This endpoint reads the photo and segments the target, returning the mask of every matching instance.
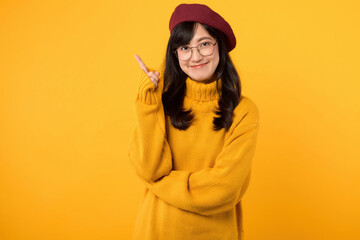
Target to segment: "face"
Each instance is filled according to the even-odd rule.
[[[200,55],[200,54],[196,48],[192,48],[192,53],[191,58],[185,61],[179,60],[180,67],[192,80],[205,83],[214,81],[216,78],[215,71],[218,65],[219,61],[219,56],[218,43],[214,47],[214,52],[209,56],[204,56]],[[216,39],[211,36],[205,29],[201,24],[197,23],[195,26],[194,35],[193,37],[187,46],[190,47],[195,47],[202,43],[208,42],[215,43]]]

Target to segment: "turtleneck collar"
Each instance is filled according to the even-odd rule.
[[[188,77],[186,80],[186,91],[185,95],[198,101],[205,101],[203,102],[217,100],[220,98],[216,88],[216,82],[218,81],[214,81],[210,83],[203,83],[192,80]],[[219,79],[218,82],[219,89],[221,92],[221,79]]]

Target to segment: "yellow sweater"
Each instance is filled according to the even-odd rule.
[[[139,86],[138,94],[135,101],[136,119],[136,126],[130,142],[129,153],[129,159],[137,174],[144,183],[145,189],[135,225],[133,240],[243,240],[243,232],[241,199],[247,188],[250,178],[252,158],[254,154],[259,123],[259,116],[257,107],[249,98],[242,96],[241,101],[234,111],[234,120],[228,132],[223,129],[219,131],[212,130],[214,113],[219,98],[216,89],[216,82],[206,84],[196,82],[188,78],[186,82],[186,95],[184,101],[184,109],[191,108],[195,116],[194,123],[186,130],[178,130],[171,125],[169,117],[164,115],[161,97],[163,86],[163,80],[162,75],[157,89],[143,72]]]

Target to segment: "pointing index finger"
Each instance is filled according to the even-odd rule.
[[[148,70],[146,66],[142,60],[139,56],[135,54],[135,57],[140,66],[141,69],[147,74],[148,74]]]

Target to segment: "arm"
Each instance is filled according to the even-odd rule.
[[[223,149],[217,157],[215,166],[211,168],[206,168],[196,172],[182,171],[172,171],[172,158],[170,148],[166,140],[164,114],[161,99],[163,81],[158,82],[160,87],[156,90],[146,75],[143,74],[139,90],[139,94],[135,103],[136,109],[137,123],[130,147],[129,156],[136,172],[152,192],[167,203],[184,210],[204,215],[210,215],[226,211],[233,208],[240,200],[247,188],[250,176],[251,164],[254,153],[258,128],[258,111],[255,105],[248,100],[240,102],[235,113],[236,118],[226,137]]]
[[[135,100],[136,124],[130,143],[128,155],[132,165],[135,169],[137,175],[146,181],[151,182],[157,180],[166,175],[168,175],[172,168],[172,160],[170,148],[166,140],[165,133],[165,121],[163,108],[161,98],[163,83],[162,79],[159,82],[158,87],[155,86],[146,73],[142,72],[139,87],[138,94]]]
[[[188,211],[204,215],[210,215],[220,213],[232,209],[241,199],[247,188],[250,176],[252,159],[254,154],[258,129],[259,128],[257,107],[253,106],[247,112],[242,115],[241,119],[234,127],[230,129],[229,134],[226,139],[222,150],[217,157],[214,168],[206,168],[196,172],[182,171],[172,171],[161,179],[157,181],[147,181],[143,179],[147,187],[157,196],[172,206]]]

